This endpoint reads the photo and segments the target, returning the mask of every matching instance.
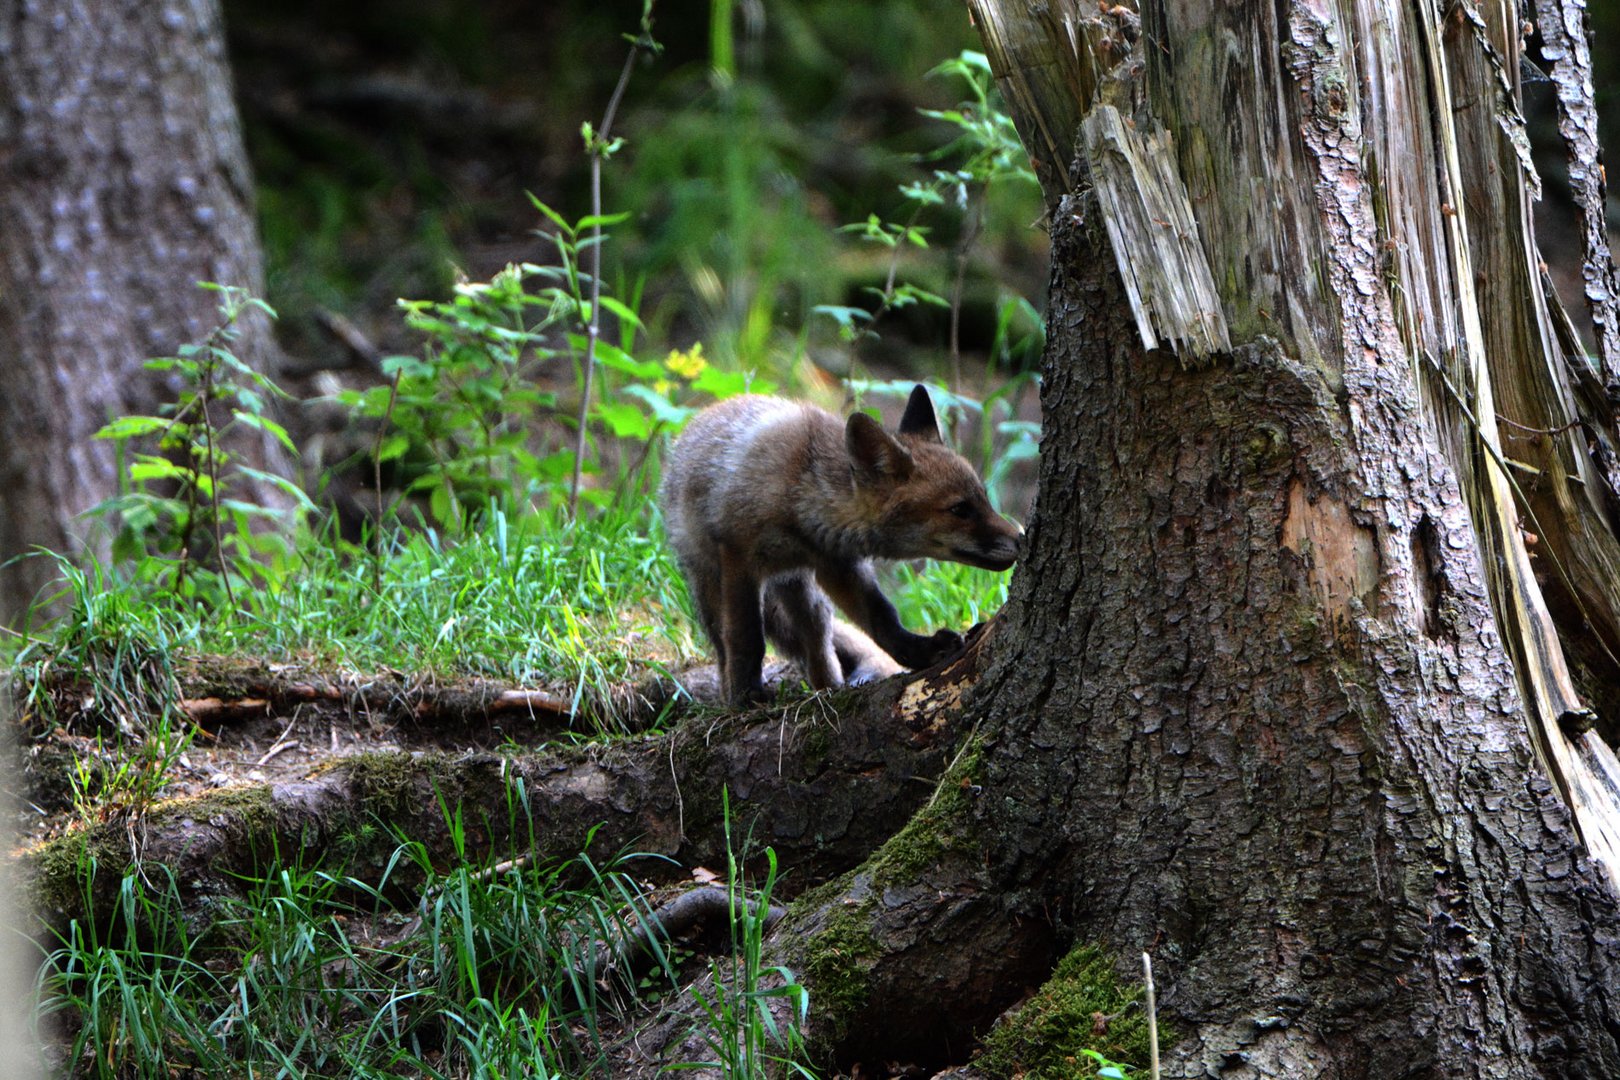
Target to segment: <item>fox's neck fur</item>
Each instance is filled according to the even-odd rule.
[[[815,418],[817,430],[812,437],[806,467],[795,492],[796,528],[812,540],[814,546],[832,556],[851,559],[892,557],[886,539],[885,523],[890,493],[858,483],[855,466],[844,443],[842,425],[826,414]]]

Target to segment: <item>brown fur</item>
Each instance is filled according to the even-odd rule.
[[[760,395],[723,400],[693,418],[669,454],[661,496],[666,527],[705,631],[715,646],[728,697],[737,702],[758,696],[766,637],[799,666],[812,686],[818,689],[893,673],[895,661],[909,668],[927,667],[961,648],[961,636],[947,629],[925,637],[907,632],[877,584],[872,559],[937,558],[1004,571],[1017,557],[1021,528],[992,511],[978,475],[962,457],[944,445],[926,388],[915,387],[898,433],[892,435],[863,413],[843,421],[815,406]],[[834,619],[835,604],[860,630]]]

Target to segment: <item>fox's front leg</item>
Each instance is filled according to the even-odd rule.
[[[943,628],[930,637],[911,633],[901,624],[896,609],[881,590],[870,562],[862,561],[851,566],[839,565],[817,568],[817,582],[841,610],[899,663],[913,669],[926,668],[961,650],[963,645],[961,634]]]
[[[763,699],[762,668],[765,646],[762,616],[761,581],[752,573],[749,561],[722,545],[719,551],[721,596],[720,622],[722,642],[720,649],[723,682],[728,700],[734,705]]]

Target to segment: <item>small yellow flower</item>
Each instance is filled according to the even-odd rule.
[[[702,353],[702,342],[697,342],[688,351],[672,350],[664,362],[666,369],[688,381],[695,379],[707,368],[708,364]]]

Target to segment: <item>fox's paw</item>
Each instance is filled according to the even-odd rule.
[[[896,659],[909,668],[918,669],[930,667],[961,652],[964,647],[964,638],[958,633],[949,629],[939,629],[931,637],[914,636],[908,644],[904,656],[896,655]]]
[[[728,685],[726,694],[727,702],[734,707],[744,707],[763,703],[771,699],[773,695],[766,687],[758,677],[750,683]]]
[[[929,666],[961,654],[965,648],[964,636],[953,630],[941,628],[929,640],[933,650],[933,655],[929,662]]]

